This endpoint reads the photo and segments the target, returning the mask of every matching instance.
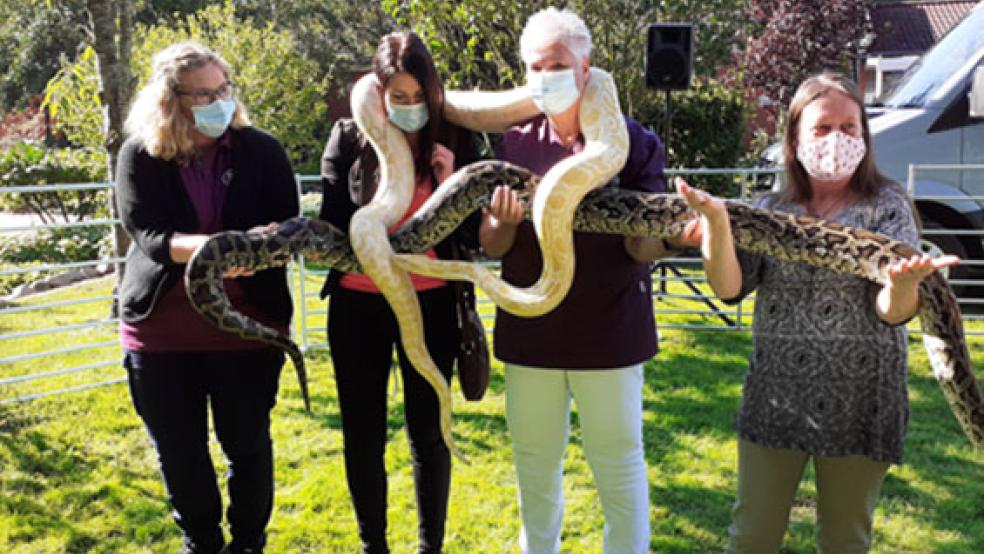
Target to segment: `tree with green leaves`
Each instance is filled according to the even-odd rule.
[[[238,12],[240,18],[262,21],[278,30],[289,31],[295,38],[298,51],[318,63],[323,73],[331,80],[345,79],[350,73],[367,68],[380,38],[395,29],[395,23],[378,0],[359,2],[348,0],[282,0],[275,2],[260,0],[247,0],[239,3]]]
[[[612,72],[616,78],[624,108],[631,114],[634,100],[645,93],[643,73],[647,28],[650,23],[672,21],[693,23],[695,27],[695,73],[702,77],[715,77],[719,67],[729,64],[745,18],[742,0],[609,0],[605,1],[579,0],[564,2],[537,0],[521,3],[499,0],[465,0],[451,3],[438,0],[382,0],[382,4],[400,24],[411,27],[425,38],[435,60],[451,87],[474,87],[497,88],[514,86],[522,81],[522,63],[519,57],[519,38],[524,25],[530,15],[549,6],[565,7],[579,14],[593,32],[593,63]]]
[[[275,30],[272,25],[241,19],[233,2],[227,1],[220,5],[214,5],[170,24],[149,26],[137,24],[133,40],[132,70],[138,82],[144,83],[151,74],[150,62],[154,53],[179,41],[195,39],[218,51],[231,64],[238,95],[247,107],[254,124],[274,134],[284,145],[296,166],[311,171],[316,165],[327,123],[324,119],[326,82],[316,63],[297,52],[294,37],[288,32]],[[97,126],[99,107],[96,91],[95,50],[87,47],[75,61],[64,66],[48,85],[47,99],[61,127],[73,143],[82,146],[96,146],[103,140],[101,127]]]
[[[3,0],[0,4],[0,58],[4,63],[0,64],[0,114],[25,106],[30,98],[43,92],[45,85],[63,65],[63,58],[74,59],[85,46],[92,44],[94,37],[87,0]],[[214,3],[208,0],[139,0],[127,2],[127,7],[133,11],[133,21],[149,25],[174,21]],[[256,1],[265,5],[270,3]]]
[[[592,63],[612,73],[618,88],[623,111],[646,125],[655,126],[662,122],[665,108],[664,96],[646,87],[644,73],[648,24],[662,21],[689,22],[695,26],[695,85],[690,91],[675,93],[674,126],[667,138],[670,145],[668,160],[671,165],[690,167],[733,167],[743,160],[745,124],[748,108],[740,91],[723,85],[715,80],[720,68],[730,65],[745,20],[742,0],[682,0],[650,1],[627,0],[550,2],[543,0],[518,3],[501,0],[464,0],[452,3],[438,0],[383,0],[383,5],[399,23],[415,30],[426,42],[449,88],[471,88],[498,89],[516,86],[524,81],[523,64],[519,54],[520,34],[529,16],[550,5],[566,7],[579,14],[593,33]],[[731,182],[721,180],[705,185],[715,192],[727,192]]]
[[[86,41],[87,35],[84,0],[62,0],[50,3],[43,0],[4,0],[0,5],[0,86],[0,114],[26,106],[31,97],[41,94],[47,81],[59,68],[63,57],[75,58],[78,46]]]

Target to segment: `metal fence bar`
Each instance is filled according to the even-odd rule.
[[[107,264],[113,264],[121,262],[125,262],[125,258],[108,258],[110,259],[76,262],[69,262],[57,264],[53,264],[42,266],[35,266],[24,268],[0,271],[0,276],[59,270],[60,269],[68,269],[90,267]]]
[[[7,340],[52,334],[59,332],[76,330],[89,328],[93,328],[112,323],[118,323],[119,319],[114,318],[99,321],[68,325],[56,327],[51,327],[38,330],[19,332],[0,335],[0,341]]]
[[[301,333],[300,341],[300,347],[302,351],[306,351],[308,347],[307,334],[307,324],[306,326],[308,312],[306,304],[307,293],[306,288],[305,259],[303,255],[298,255],[295,262],[298,268],[299,282],[299,290],[301,298],[300,309],[301,319],[305,332]]]
[[[112,219],[100,219],[98,220],[87,220],[75,222],[57,223],[46,223],[42,225],[32,225],[16,227],[8,227],[0,228],[0,233],[4,233],[30,231],[35,231],[43,229],[75,228],[97,226],[109,226],[122,223],[122,220]]]
[[[938,172],[984,171],[984,164],[910,164],[910,168],[915,168],[919,171]]]
[[[715,331],[728,331],[735,332],[750,331],[751,327],[747,325],[733,326],[712,325],[700,324],[694,324],[658,323],[657,328],[660,330],[670,329],[679,330]]]
[[[0,316],[8,315],[32,311],[39,311],[46,309],[91,303],[110,300],[116,297],[112,295],[104,295],[88,298],[61,301],[44,304],[31,305],[18,307],[0,307]]]
[[[45,378],[80,372],[112,365],[118,365],[119,361],[107,361],[97,363],[40,373],[24,375],[8,378],[0,379],[0,385],[8,385],[23,382],[27,382]]]
[[[970,200],[979,201],[984,200],[984,195],[918,195],[915,199],[922,200]]]
[[[652,279],[655,282],[667,281],[668,282],[705,282],[707,281],[706,277],[686,276],[667,277],[657,276],[653,276]]]
[[[98,343],[92,343],[80,346],[76,346],[62,349],[52,350],[28,354],[21,355],[0,359],[0,363],[11,363],[24,361],[62,354],[72,353],[95,349],[115,346],[119,346],[119,341],[115,340]]]
[[[921,232],[925,236],[984,236],[984,231],[980,230],[952,229],[926,229]],[[918,198],[922,200],[922,197]]]
[[[123,383],[127,382],[127,378],[119,378],[117,379],[109,380],[95,383],[82,385],[53,391],[25,395],[8,399],[0,400],[0,405],[11,404],[19,402],[31,401],[42,398],[47,397],[89,390],[96,388]]]
[[[5,194],[10,193],[32,193],[55,192],[71,192],[83,190],[108,189],[113,188],[113,184],[109,182],[104,182],[100,183],[74,183],[64,184],[38,185],[3,187],[0,191]]]

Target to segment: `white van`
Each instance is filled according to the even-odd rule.
[[[879,103],[867,108],[876,161],[880,170],[903,185],[907,184],[909,164],[984,164],[984,115],[979,111],[984,103],[984,2],[979,2],[965,19],[909,69],[894,89]],[[917,172],[915,186],[916,203],[926,229],[976,230],[984,232],[984,171]],[[925,238],[943,250],[969,260],[984,260],[984,235],[952,234],[929,234]],[[950,278],[966,278],[982,274],[983,266],[966,265],[951,273]],[[771,163],[781,163],[781,146],[773,145],[764,155]],[[917,200],[922,196],[930,196],[936,199]]]
[[[882,102],[868,110],[876,163],[881,171],[903,184],[907,182],[909,164],[984,164],[984,119],[971,115],[970,98],[984,96],[983,84],[974,74],[984,74],[984,2],[980,2],[969,15],[908,70],[898,85]],[[984,230],[984,200],[970,200],[968,196],[984,197],[984,171],[916,172],[915,196],[946,197],[946,199],[916,200],[926,229],[957,229]],[[945,251],[969,259],[984,259],[981,236],[967,235],[931,235],[926,237]]]

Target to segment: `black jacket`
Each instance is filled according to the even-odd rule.
[[[373,156],[362,156],[366,148],[371,148],[363,138],[353,120],[345,118],[337,120],[332,129],[322,158],[321,169],[321,180],[323,195],[319,217],[347,233],[351,218],[355,211],[370,200],[375,190],[378,163]],[[452,241],[460,250],[469,251],[479,249],[478,231],[481,220],[481,212],[477,211],[470,216],[447,238],[435,247],[435,252],[440,259],[452,259]],[[459,128],[451,127],[452,139],[447,145],[454,154],[454,166],[458,169],[479,159],[474,134]],[[332,269],[329,273],[320,294],[323,299],[336,289],[343,273]]]
[[[152,312],[158,299],[182,278],[185,265],[173,262],[169,252],[171,236],[176,232],[195,233],[197,216],[183,185],[177,163],[152,157],[138,139],[130,138],[121,148],[117,169],[116,195],[123,226],[131,238],[121,290],[121,317],[128,322],[140,322]],[[233,173],[223,210],[223,227],[227,230],[245,230],[258,225],[282,221],[298,215],[299,204],[295,178],[285,151],[277,140],[263,131],[248,127],[229,131],[232,135],[232,161]],[[284,268],[273,268],[239,279],[250,301],[272,318],[286,322],[290,319],[292,308]]]

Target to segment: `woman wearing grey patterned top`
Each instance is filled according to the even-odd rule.
[[[917,313],[919,281],[938,268],[958,263],[956,257],[915,256],[888,268],[889,282],[884,287],[860,278],[735,250],[723,202],[680,182],[679,189],[702,215],[702,252],[709,281],[718,297],[734,303],[757,288],[753,329],[754,348],[745,381],[742,402],[735,424],[738,435],[738,487],[727,553],[774,552],[781,546],[794,496],[807,461],[812,459],[816,474],[818,547],[820,552],[848,553],[868,551],[871,543],[872,512],[889,464],[901,462],[908,410],[906,383],[907,344],[904,324]],[[868,123],[855,85],[840,75],[821,74],[803,82],[791,101],[784,139],[786,189],[757,201],[759,207],[816,217],[877,232],[914,246],[918,239],[916,219],[904,190],[877,172],[870,149]]]

